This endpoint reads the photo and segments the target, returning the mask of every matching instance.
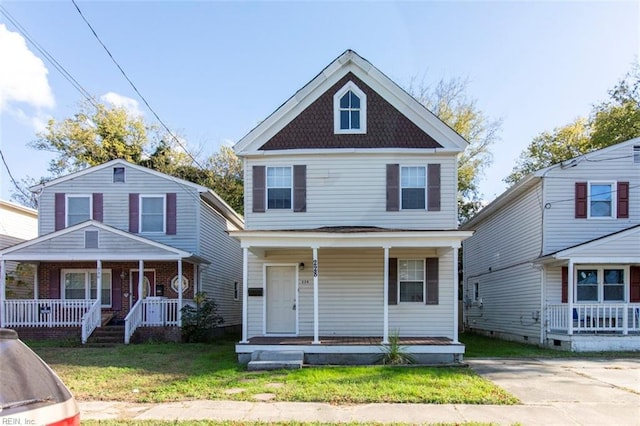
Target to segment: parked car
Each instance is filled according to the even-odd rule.
[[[73,426],[80,425],[80,413],[79,408],[72,394],[59,378],[44,361],[22,342],[14,330],[0,328],[0,424],[63,426]]]

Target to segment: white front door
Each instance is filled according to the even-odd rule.
[[[267,266],[266,271],[266,332],[270,334],[295,334],[297,327],[296,321],[297,317],[296,312],[296,282],[295,284],[296,270],[294,266]]]

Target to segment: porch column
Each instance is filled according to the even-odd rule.
[[[389,247],[384,246],[384,265],[383,288],[383,337],[382,344],[388,344],[388,335],[389,323],[388,316],[389,312],[388,303],[389,279],[388,280],[389,268]]]
[[[144,270],[144,262],[143,260],[139,260],[138,272],[138,300],[137,302],[142,300],[143,296],[143,290]]]
[[[574,267],[573,260],[569,258],[568,267],[567,290],[567,298],[568,308],[567,312],[568,324],[568,335],[573,335],[573,311],[574,289]]]
[[[182,313],[181,311],[183,299],[183,279],[182,281],[183,273],[183,263],[181,258],[178,261],[178,310],[177,312],[178,326],[181,327],[182,323],[181,319]]]
[[[4,327],[5,309],[5,300],[6,294],[5,296],[6,286],[5,276],[6,266],[6,262],[3,258],[0,262],[0,327]]]
[[[453,278],[454,282],[453,311],[453,322],[454,326],[453,331],[453,343],[458,343],[458,333],[459,323],[458,310],[459,304],[458,300],[459,296],[459,288],[458,261],[458,248],[453,246]]]
[[[101,311],[101,305],[102,305],[101,301],[102,283],[102,263],[101,259],[96,261],[97,265],[97,274],[96,272],[97,286],[96,292],[97,298],[97,302],[100,309]],[[99,328],[101,325],[101,320],[98,326]]]
[[[248,338],[248,248],[243,246],[243,268],[242,283],[243,287],[242,310],[242,339],[240,343],[248,343],[247,336]]]
[[[313,316],[314,324],[314,338],[312,344],[320,344],[319,335],[319,304],[318,277],[319,273],[318,268],[318,247],[313,247],[313,259],[312,263],[313,271],[313,282],[314,312]]]

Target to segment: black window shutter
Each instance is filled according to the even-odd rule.
[[[400,198],[399,193],[400,189],[399,174],[399,164],[387,164],[386,175],[386,211],[399,211],[399,202]]]
[[[293,196],[294,198],[293,203],[294,207],[293,212],[306,212],[306,165],[294,165],[293,170],[293,183],[294,189]]]
[[[427,169],[428,201],[428,211],[441,211],[441,164],[429,164]]]
[[[398,301],[397,298],[398,290],[397,271],[397,267],[398,263],[397,258],[389,258],[388,261],[389,262],[388,267],[388,305],[397,305]]]
[[[425,299],[426,304],[439,304],[439,258],[425,258],[426,274],[426,285],[427,293]]]
[[[252,212],[265,212],[265,177],[265,166],[253,166],[253,189],[252,191],[253,205]]]

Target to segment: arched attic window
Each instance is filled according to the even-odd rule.
[[[362,134],[366,133],[366,94],[357,87],[354,83],[350,81],[338,91],[334,94],[334,132],[338,134]]]

